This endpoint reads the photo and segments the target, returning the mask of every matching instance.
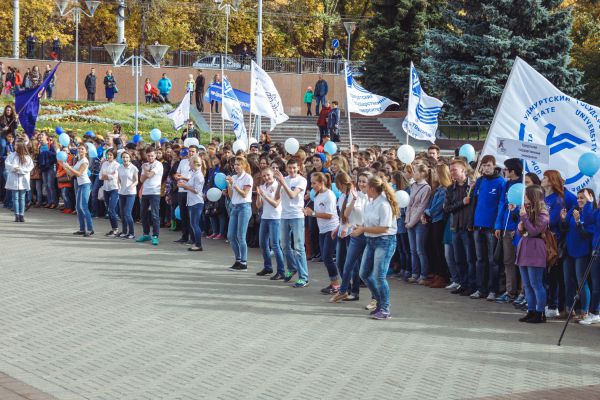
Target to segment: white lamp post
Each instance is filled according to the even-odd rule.
[[[347,58],[348,64],[350,61],[350,49],[351,35],[355,29],[356,27],[356,22],[348,21],[343,23],[346,30],[348,36],[347,47]]]
[[[78,45],[79,25],[82,13],[88,17],[92,18],[96,10],[100,4],[100,1],[84,1],[89,12],[84,11],[80,4],[79,0],[73,0],[73,6],[69,11],[67,9],[71,2],[70,0],[55,0],[61,16],[65,16],[72,13],[74,22],[76,27],[75,40],[75,101],[78,101],[78,64],[79,60]]]
[[[114,67],[119,67],[127,65],[131,60],[132,74],[135,78],[135,126],[134,130],[135,134],[138,134],[139,95],[139,77],[142,76],[142,67],[144,63],[148,64],[154,68],[160,68],[160,64],[169,47],[165,45],[148,45],[147,48],[151,55],[154,61],[154,63],[147,60],[141,55],[137,54],[134,50],[134,54],[122,62],[119,61],[127,46],[126,44],[119,43],[117,44],[105,44],[104,47],[110,55],[113,61]]]

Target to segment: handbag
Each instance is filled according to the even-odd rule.
[[[556,265],[559,259],[559,255],[558,244],[555,236],[549,228],[548,228],[541,234],[541,238],[544,240],[546,249],[546,264],[549,269]]]
[[[41,171],[39,167],[37,166],[36,166],[31,170],[30,175],[30,179],[34,180],[38,180],[41,179]]]
[[[503,237],[502,237],[496,241],[496,244],[494,250],[493,258],[496,265],[502,265],[504,261],[503,254]]]

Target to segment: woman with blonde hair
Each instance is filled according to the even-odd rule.
[[[409,240],[412,259],[412,276],[408,280],[409,283],[417,283],[420,285],[427,285],[431,282],[428,280],[429,266],[429,258],[425,248],[429,229],[425,218],[425,209],[429,203],[431,188],[430,183],[432,179],[431,169],[424,164],[418,164],[414,166],[413,178],[415,181],[410,188],[410,201],[406,213],[406,226],[408,233]]]
[[[5,168],[8,173],[5,188],[11,191],[15,216],[15,222],[24,222],[25,202],[26,192],[30,190],[30,173],[34,167],[33,159],[29,155],[25,143],[21,141],[16,141],[15,152],[9,154],[5,161]]]
[[[205,180],[202,171],[202,160],[197,156],[193,156],[189,161],[189,166],[191,171],[191,175],[187,181],[182,180],[178,181],[177,186],[187,191],[187,205],[189,216],[190,229],[192,229],[194,237],[194,245],[187,250],[190,251],[203,251],[201,242],[202,232],[200,223],[200,219],[202,215],[204,206],[203,189]]]
[[[250,167],[245,157],[241,156],[235,156],[234,166],[235,176],[227,176],[227,193],[231,200],[231,207],[230,218],[228,228],[228,239],[231,244],[235,257],[235,262],[230,269],[233,271],[247,271],[247,260],[248,248],[246,240],[246,236],[249,222],[252,212],[251,208],[253,180]]]
[[[87,148],[85,144],[80,144],[77,149],[78,153],[78,162],[72,167],[63,161],[60,161],[61,167],[65,169],[70,176],[75,176],[77,184],[76,197],[77,201],[76,202],[77,214],[79,222],[79,230],[73,233],[75,235],[80,235],[86,237],[93,235],[94,233],[91,215],[88,205],[91,191],[91,181],[88,174],[89,164]]]

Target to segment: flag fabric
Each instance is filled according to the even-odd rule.
[[[443,102],[436,98],[427,95],[422,88],[418,74],[412,62],[411,63],[410,79],[409,88],[408,111],[407,115],[403,122],[403,129],[412,137],[419,140],[427,140],[433,143],[435,142],[438,125],[438,116],[443,106]]]
[[[222,107],[223,115],[223,119],[231,121],[233,124],[233,129],[237,140],[244,140],[248,144],[248,137],[244,122],[243,112],[239,101],[231,85],[227,79],[223,76],[223,83],[224,99]]]
[[[221,83],[212,83],[207,89],[205,93],[204,98],[207,103],[214,101],[221,103],[222,99],[221,90]],[[233,88],[234,92],[241,106],[243,111],[249,113],[250,111],[250,95],[249,93]]]
[[[507,138],[549,146],[550,150],[549,166],[532,161],[526,162],[526,171],[535,173],[542,178],[543,172],[549,169],[558,170],[565,180],[565,186],[574,193],[585,187],[590,186],[594,189],[600,188],[600,174],[598,173],[591,178],[584,175],[579,169],[578,161],[582,154],[592,152],[598,154],[598,139],[600,131],[600,108],[593,106],[569,96],[562,92],[522,59],[517,57],[503,93],[481,155],[494,155],[500,164],[510,157],[497,148],[498,138]]]
[[[190,109],[190,91],[187,91],[184,97],[181,102],[176,109],[168,113],[167,112],[167,117],[172,120],[174,130],[180,129],[189,119]]]
[[[270,118],[271,122],[270,130],[272,131],[276,125],[286,121],[290,118],[284,112],[282,100],[270,76],[252,60],[251,64],[251,81],[250,104],[250,109],[253,114]]]
[[[40,106],[40,98],[50,83],[60,63],[59,62],[51,71],[41,85],[36,88],[28,89],[15,92],[15,108],[18,115],[20,124],[30,139],[34,133]]]
[[[348,63],[345,64],[346,86],[348,108],[349,112],[353,112],[363,115],[372,116],[381,114],[391,105],[397,105],[399,104],[385,97],[374,94],[368,91],[358,84],[354,79]]]

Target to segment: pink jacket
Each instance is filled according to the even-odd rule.
[[[527,235],[521,237],[518,245],[516,259],[516,265],[521,266],[546,268],[546,248],[545,241],[539,236],[548,228],[549,220],[549,213],[545,210],[539,214],[535,224],[530,221],[528,216],[524,215],[520,217]]]
[[[420,221],[420,219],[429,203],[431,188],[427,183],[417,184],[419,183],[413,183],[410,188],[410,200],[407,208],[405,220],[406,222],[407,228],[411,228],[417,225]]]

